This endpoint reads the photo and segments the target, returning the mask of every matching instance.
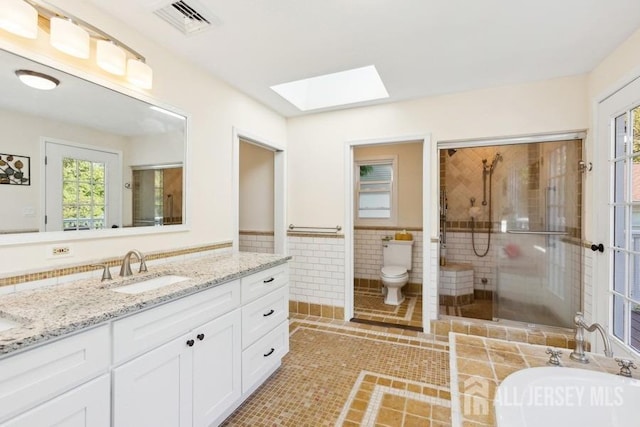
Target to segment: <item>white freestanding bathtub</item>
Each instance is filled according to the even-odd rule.
[[[640,380],[622,377],[617,375],[583,369],[559,367],[536,367],[515,372],[507,377],[498,388],[494,402],[498,427],[548,427],[552,426],[601,427],[640,427]]]

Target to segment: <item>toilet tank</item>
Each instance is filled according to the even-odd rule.
[[[388,241],[383,241],[383,258],[384,266],[391,266],[391,265],[403,267],[411,271],[412,263],[412,251],[413,241],[401,240],[390,240]]]

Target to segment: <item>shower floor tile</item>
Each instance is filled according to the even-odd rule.
[[[487,300],[477,299],[471,304],[459,306],[447,306],[441,305],[438,312],[442,315],[488,320],[493,320],[493,304],[492,300]]]
[[[449,359],[448,344],[434,340],[432,336],[412,331],[294,315],[290,322],[290,352],[283,360],[282,367],[222,424],[226,426],[435,426],[451,426],[451,402],[449,382]]]

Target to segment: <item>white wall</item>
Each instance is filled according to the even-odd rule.
[[[0,275],[7,276],[14,272],[52,267],[122,255],[134,246],[142,251],[156,251],[228,241],[238,237],[233,235],[231,168],[232,130],[235,126],[284,145],[286,141],[286,122],[281,116],[212,76],[145,38],[87,2],[79,0],[52,0],[51,3],[105,31],[143,54],[154,71],[154,88],[144,95],[166,106],[171,106],[183,111],[189,116],[188,126],[189,150],[187,161],[187,190],[190,203],[187,208],[190,231],[172,234],[168,239],[166,234],[157,234],[72,242],[74,256],[60,260],[49,260],[45,255],[48,244],[27,244],[16,246],[0,246],[0,257],[3,261]],[[132,90],[122,79],[114,78],[98,69],[91,62],[67,58],[51,49],[44,38],[33,41],[3,35],[0,41],[0,46],[18,53],[30,52],[31,59],[47,61],[95,81],[110,82]]]
[[[398,186],[398,202],[397,227],[422,227],[422,174],[423,170],[422,163],[422,143],[402,143],[398,144],[367,146],[354,148],[354,157],[355,161],[387,156],[397,156],[397,169],[395,178]],[[355,225],[367,225],[365,221],[358,221],[356,214]]]
[[[240,144],[239,175],[239,225],[240,231],[274,231],[274,153],[266,149],[241,140]]]
[[[344,144],[348,141],[391,138],[431,133],[433,143],[444,140],[490,137],[581,129],[588,128],[587,76],[583,75],[521,85],[501,87],[377,106],[330,112],[288,119],[289,177],[289,210],[290,222],[318,226],[344,224]],[[434,229],[437,230],[437,218],[433,218]],[[430,166],[425,166],[426,174]]]

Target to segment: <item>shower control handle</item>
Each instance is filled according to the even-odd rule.
[[[604,246],[601,242],[600,244],[592,244],[591,246],[591,250],[595,252],[598,251],[602,253],[604,252]]]

